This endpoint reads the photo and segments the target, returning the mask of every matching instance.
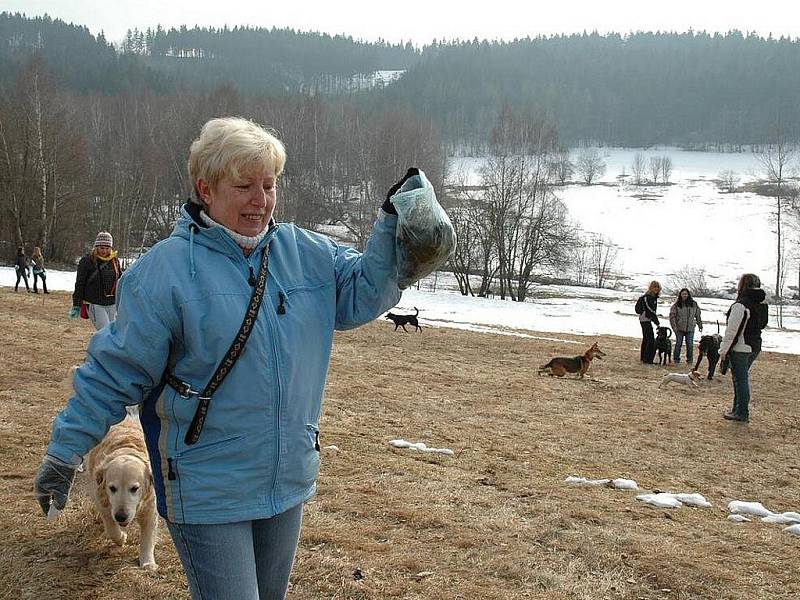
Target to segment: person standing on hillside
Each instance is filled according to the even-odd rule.
[[[300,534],[304,503],[314,495],[320,462],[320,416],[335,330],[349,330],[374,320],[400,300],[402,277],[413,282],[449,258],[444,252],[436,264],[423,263],[412,257],[436,255],[454,237],[442,235],[450,222],[430,220],[431,211],[401,212],[411,201],[433,208],[436,194],[423,172],[413,167],[390,189],[362,254],[321,234],[273,219],[286,153],[282,142],[270,131],[242,117],[208,120],[189,149],[188,171],[196,195],[182,209],[172,235],[149,250],[122,276],[118,319],[92,337],[85,363],[74,373],[74,396],[53,423],[52,437],[34,486],[43,512],[63,508],[81,458],[125,415],[126,407],[141,404],[140,417],[150,457],[158,511],[167,524],[195,600],[251,599],[276,600],[285,596]],[[419,222],[422,235],[398,236],[404,222]],[[408,256],[406,269],[399,257]]]
[[[44,259],[40,247],[34,247],[31,258],[33,274],[33,293],[38,294],[37,282],[39,278],[41,278],[43,293],[45,294],[49,294],[46,284],[46,275]]]
[[[122,271],[117,256],[117,252],[113,250],[113,239],[110,233],[101,231],[97,234],[93,250],[81,259],[78,265],[75,287],[73,295],[73,306],[68,314],[70,319],[78,318],[81,313],[82,305],[86,305],[87,315],[98,331],[114,320],[116,316],[116,295],[117,283]]]
[[[640,351],[640,359],[643,364],[653,364],[656,352],[653,325],[658,326],[660,324],[657,313],[658,298],[661,291],[661,286],[658,281],[654,280],[649,284],[647,292],[638,298],[636,305],[636,313],[638,314],[643,336]]]
[[[765,293],[761,288],[760,278],[754,274],[748,273],[741,276],[737,288],[737,298],[726,314],[726,327],[720,349],[720,360],[724,372],[726,363],[730,365],[734,394],[732,410],[724,413],[723,417],[728,420],[743,422],[749,422],[750,385],[749,380],[749,370],[761,351],[762,343],[761,332],[768,324],[768,306]]]
[[[682,288],[679,293],[676,301],[671,306],[669,315],[670,325],[675,335],[675,344],[673,354],[673,360],[675,364],[680,364],[681,347],[685,339],[686,349],[686,360],[689,365],[693,360],[693,342],[695,324],[701,333],[703,329],[700,307],[692,297],[690,291],[686,288]]]
[[[28,280],[28,269],[29,267],[27,258],[24,251],[24,247],[18,247],[15,263],[16,281],[14,291],[17,292],[19,286],[20,280],[24,281],[26,289],[29,293],[31,292]]]

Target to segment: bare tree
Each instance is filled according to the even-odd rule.
[[[30,243],[41,247],[46,256],[52,256],[51,233],[57,222],[58,209],[67,201],[78,197],[85,184],[86,160],[85,149],[77,116],[69,112],[69,104],[46,73],[40,56],[34,56],[19,72],[13,95],[3,97],[0,103],[0,210],[8,216],[15,241],[19,245]]]
[[[577,285],[585,286],[589,286],[589,281],[591,266],[591,244],[584,238],[577,243],[575,249],[576,250],[572,257],[572,269],[574,281]]]
[[[605,173],[606,165],[598,149],[594,148],[583,148],[580,152],[576,160],[576,171],[580,178],[586,185],[590,185]]]
[[[661,174],[662,164],[662,157],[650,157],[649,162],[649,166],[652,184],[657,184]]]
[[[467,185],[466,175],[462,173],[455,173],[446,179],[445,189],[450,190],[446,201],[449,207],[448,214],[456,232],[457,246],[450,260],[450,265],[462,295],[485,296],[496,273],[496,262],[492,236],[487,226],[490,222],[490,218],[487,214],[488,205],[482,199],[482,191],[473,189]],[[480,281],[477,286],[473,286],[471,276],[477,275]]]
[[[705,268],[686,265],[677,270],[668,280],[666,288],[672,294],[677,295],[680,289],[687,288],[694,297],[718,297],[722,295],[721,290],[713,289],[707,281]]]
[[[594,281],[595,288],[603,288],[606,286],[609,277],[615,268],[618,255],[618,246],[608,239],[601,235],[598,235],[593,238],[590,244],[591,251],[590,266]]]
[[[672,161],[670,157],[665,155],[661,157],[661,177],[663,185],[669,185],[671,176],[673,170]]]
[[[553,193],[549,183],[551,159],[556,143],[555,131],[550,123],[534,115],[517,115],[506,106],[499,115],[492,133],[490,151],[480,172],[481,184],[473,193],[462,194],[456,219],[461,247],[456,251],[461,293],[469,293],[475,286],[466,284],[467,273],[473,269],[482,276],[478,296],[487,294],[493,281],[497,283],[496,291],[500,297],[522,302],[529,295],[535,274],[539,269],[552,269],[563,264],[574,239],[566,208]]]
[[[774,216],[776,225],[776,269],[775,296],[777,307],[778,326],[783,328],[783,294],[786,259],[784,250],[783,225],[784,208],[787,202],[786,189],[787,178],[791,176],[796,154],[796,148],[788,141],[782,128],[777,126],[770,143],[755,155],[762,166],[764,176],[767,182],[774,186],[775,200]]]
[[[635,153],[631,167],[631,171],[633,179],[634,185],[638,186],[642,185],[644,181],[645,165],[645,157],[639,152]]]
[[[572,177],[575,171],[575,166],[571,160],[569,149],[562,149],[553,155],[553,156],[548,168],[551,181],[552,180],[563,186]]]
[[[723,170],[718,174],[719,186],[725,191],[729,193],[735,192],[740,180],[739,174],[732,170]]]

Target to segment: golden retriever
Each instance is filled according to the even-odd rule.
[[[124,530],[134,519],[139,523],[141,535],[139,553],[139,565],[146,570],[157,570],[154,553],[158,519],[150,464],[141,427],[135,419],[128,417],[120,423],[112,427],[104,438],[89,454],[86,461],[95,506],[104,525],[106,534],[112,541],[121,546],[126,542],[127,536]]]

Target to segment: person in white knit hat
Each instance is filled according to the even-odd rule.
[[[73,305],[69,313],[69,319],[75,319],[79,316],[90,319],[98,331],[114,320],[116,316],[116,293],[117,283],[122,271],[117,257],[117,253],[113,248],[113,236],[108,232],[102,231],[97,234],[92,251],[82,258],[78,265],[75,287],[73,295]]]

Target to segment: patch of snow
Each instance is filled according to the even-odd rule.
[[[656,493],[654,494],[641,494],[636,496],[636,499],[657,508],[679,508],[684,505],[672,494],[668,493]]]
[[[605,486],[609,484],[610,480],[608,479],[602,479],[590,480],[584,477],[573,476],[569,476],[565,479],[565,483],[573,485],[598,486]]]
[[[631,479],[620,478],[616,478],[610,482],[611,486],[617,489],[635,490],[639,489],[637,482]]]
[[[389,441],[388,443],[394,447],[401,448],[427,453],[437,453],[452,456],[454,455],[453,450],[445,448],[434,448],[428,447],[425,443],[419,442],[415,443],[409,442],[403,439],[397,439]]]
[[[435,292],[412,288],[404,291],[398,310],[413,312],[415,306],[420,308],[420,320],[443,327],[524,337],[530,336],[527,332],[547,332],[595,337],[610,335],[640,339],[641,330],[634,306],[639,293],[609,290],[590,290],[586,288],[566,286],[536,286],[537,297],[522,303],[499,299],[462,296],[450,284],[454,281],[451,274],[439,273]],[[763,350],[800,354],[800,306],[784,306],[784,330],[768,327],[763,332]],[[725,314],[733,301],[725,299],[697,298],[702,309],[705,326],[703,333],[717,333],[715,321],[719,322],[724,333]],[[668,321],[669,304],[665,301],[658,307],[664,322]],[[574,341],[538,336],[546,340],[574,344]],[[422,282],[421,287],[432,288],[431,277]],[[603,292],[602,296],[590,296],[594,292]],[[697,332],[694,339],[700,340]],[[587,343],[579,340],[580,346]]]
[[[703,508],[709,508],[713,505],[705,499],[704,496],[698,493],[673,493],[672,495],[683,504]]]
[[[729,512],[736,514],[743,514],[752,515],[758,517],[765,517],[774,514],[774,513],[766,508],[759,502],[737,501],[731,501],[728,505]]]
[[[738,523],[749,522],[750,522],[750,519],[740,514],[731,514],[727,517],[730,521]]]
[[[797,524],[790,526],[783,529],[784,532],[800,536],[800,524]]]
[[[793,512],[781,513],[783,514],[774,513],[761,518],[761,520],[766,523],[777,524],[795,524],[800,523],[800,514]]]

